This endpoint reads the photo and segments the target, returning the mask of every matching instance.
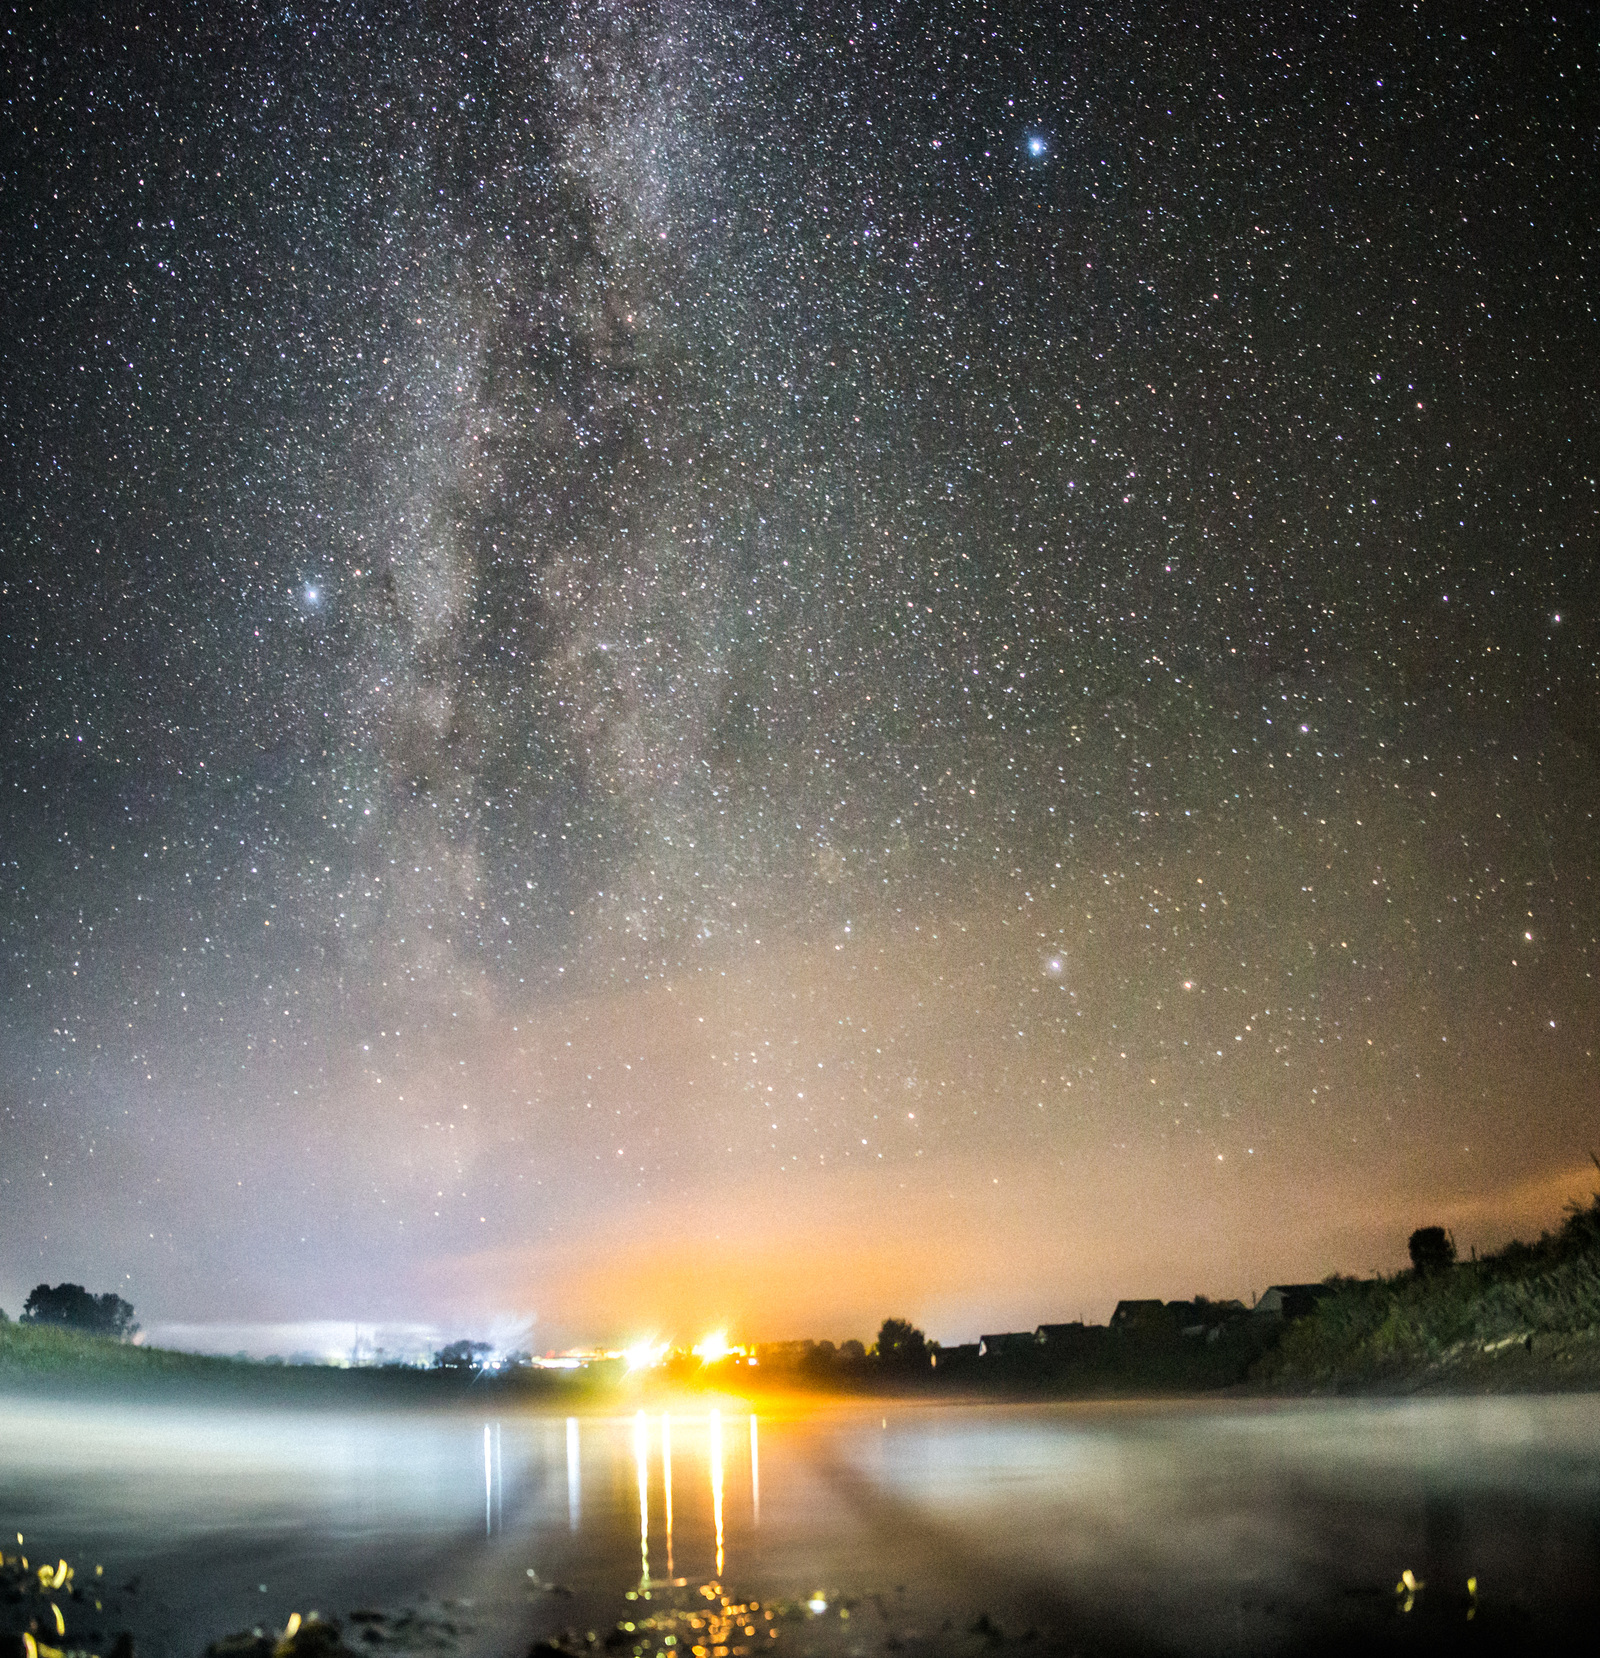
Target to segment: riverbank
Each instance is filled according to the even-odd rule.
[[[503,1405],[521,1400],[577,1409],[609,1394],[609,1380],[572,1373],[524,1370],[495,1374],[401,1367],[344,1368],[325,1365],[286,1365],[161,1349],[50,1326],[7,1322],[0,1325],[0,1392],[60,1394],[154,1393],[261,1404],[435,1406],[474,1398]]]
[[[1329,1293],[1308,1316],[1294,1322],[1252,1371],[1251,1383],[1270,1391],[1403,1392],[1567,1391],[1600,1387],[1600,1201],[1600,1194],[1584,1205],[1573,1204],[1561,1226],[1531,1244],[1515,1242],[1489,1256],[1367,1280],[1331,1280]]]

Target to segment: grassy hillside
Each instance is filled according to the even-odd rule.
[[[1522,1372],[1535,1382],[1531,1362],[1576,1364],[1584,1372],[1600,1364],[1600,1196],[1571,1207],[1563,1226],[1532,1244],[1515,1242],[1495,1254],[1431,1273],[1403,1272],[1388,1278],[1338,1281],[1338,1293],[1321,1302],[1314,1314],[1294,1323],[1257,1370],[1262,1380],[1293,1385],[1359,1385],[1432,1373],[1444,1381],[1453,1370],[1481,1374],[1498,1367]]]
[[[330,1366],[270,1364],[142,1346],[52,1326],[0,1322],[0,1388],[79,1391],[202,1390],[213,1396],[315,1404],[384,1402],[428,1406],[468,1396],[531,1399],[559,1398],[573,1402],[601,1392],[603,1384],[586,1375],[539,1372],[483,1377],[441,1370],[385,1369],[344,1369]]]
[[[54,1326],[8,1322],[0,1323],[0,1380],[49,1376],[190,1377],[203,1379],[227,1374],[239,1368],[234,1361],[136,1346],[109,1338],[87,1335]]]

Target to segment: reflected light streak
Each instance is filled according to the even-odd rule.
[[[569,1523],[569,1531],[576,1533],[579,1529],[581,1514],[581,1480],[579,1454],[579,1431],[577,1418],[570,1416],[567,1420],[567,1464]]]
[[[674,1574],[672,1478],[670,1416],[664,1413],[661,1422],[661,1438],[664,1490],[665,1516],[665,1538],[669,1580]]]
[[[489,1424],[485,1424],[483,1431],[483,1458],[485,1485],[485,1517],[486,1535],[493,1535],[493,1481],[492,1432]]]
[[[760,1480],[757,1415],[752,1411],[749,1422],[752,1507],[753,1524],[760,1526]]]
[[[724,1573],[723,1463],[722,1452],[722,1424],[719,1410],[711,1410],[709,1422],[709,1457],[716,1550],[716,1578],[720,1582]]]
[[[634,1430],[634,1443],[638,1488],[640,1525],[641,1571],[641,1587],[648,1587],[650,1581],[648,1545],[648,1533],[649,1439],[646,1413],[642,1410],[637,1413]]]

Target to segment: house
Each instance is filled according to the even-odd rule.
[[[1080,1320],[1071,1322],[1041,1324],[1035,1329],[1034,1339],[1040,1345],[1047,1346],[1059,1344],[1068,1345],[1081,1341],[1088,1332],[1102,1331],[1104,1327],[1086,1324]]]
[[[1003,1355],[1030,1354],[1034,1352],[1037,1345],[1033,1331],[989,1334],[980,1336],[978,1351],[981,1357],[992,1357]]]
[[[1037,1346],[1051,1357],[1076,1355],[1088,1351],[1104,1338],[1107,1332],[1104,1326],[1084,1324],[1081,1320],[1068,1323],[1041,1324],[1035,1331],[1034,1339]]]
[[[1118,1302],[1111,1316],[1110,1328],[1127,1333],[1167,1333],[1174,1328],[1174,1322],[1164,1303],[1158,1299],[1126,1299]]]
[[[1318,1283],[1308,1284],[1287,1284],[1270,1286],[1259,1298],[1253,1310],[1253,1316],[1289,1321],[1310,1315],[1321,1300],[1335,1293],[1333,1286]]]
[[[931,1368],[959,1369],[976,1361],[980,1355],[980,1343],[965,1343],[947,1347],[939,1347],[930,1354]]]
[[[1166,1304],[1166,1312],[1186,1338],[1216,1341],[1222,1326],[1247,1313],[1244,1303],[1236,1299],[1214,1301],[1204,1297],[1198,1297],[1191,1301],[1174,1301]]]

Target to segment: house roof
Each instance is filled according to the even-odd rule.
[[[1032,1331],[1024,1332],[1006,1332],[987,1334],[980,1337],[979,1348],[980,1352],[986,1355],[1026,1347],[1031,1349],[1037,1345],[1036,1337]]]

